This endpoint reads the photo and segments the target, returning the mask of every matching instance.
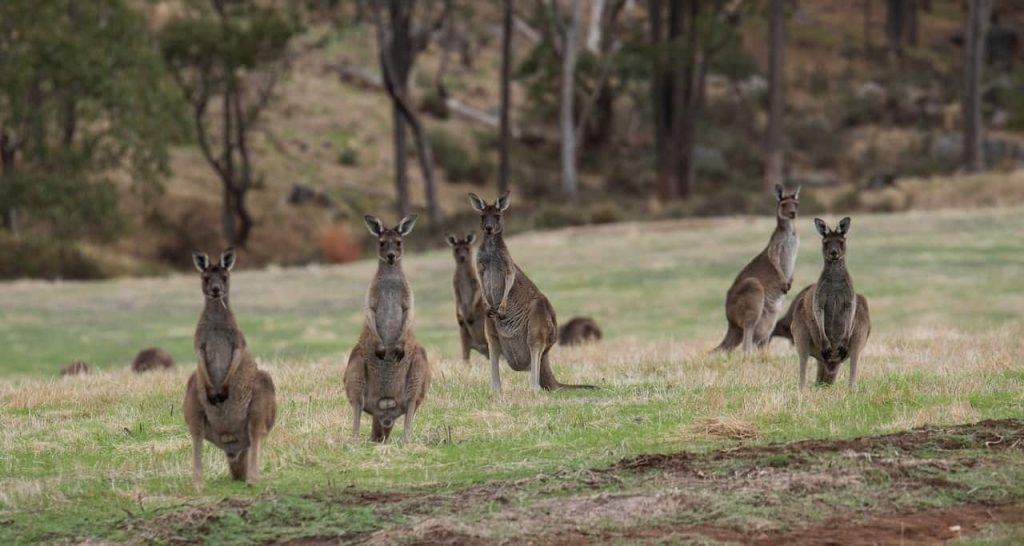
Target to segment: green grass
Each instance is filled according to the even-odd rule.
[[[475,354],[470,368],[460,363],[450,281],[453,264],[447,251],[405,257],[405,269],[416,293],[415,331],[434,364],[434,381],[409,447],[357,445],[349,440],[350,414],[340,374],[362,322],[361,305],[376,263],[236,273],[232,280],[232,302],[253,352],[278,385],[279,420],[267,443],[262,481],[253,488],[227,480],[223,458],[212,446],[206,449],[206,490],[196,495],[189,480],[189,444],[179,406],[192,363],[191,338],[202,303],[197,276],[84,283],[13,282],[0,289],[0,469],[0,543],[75,540],[137,540],[158,525],[160,541],[261,542],[313,536],[351,536],[417,521],[385,506],[331,501],[355,491],[454,491],[484,483],[584,472],[641,453],[708,450],[735,442],[693,431],[696,419],[728,417],[746,424],[759,435],[752,443],[879,434],[925,425],[1024,416],[1024,379],[1019,360],[1024,348],[1023,209],[993,209],[854,217],[847,260],[858,291],[869,299],[874,323],[857,388],[796,390],[796,357],[783,342],[761,355],[707,356],[724,332],[723,297],[735,273],[764,246],[773,223],[747,218],[656,224],[628,224],[523,235],[509,240],[515,258],[553,302],[563,321],[574,315],[593,315],[607,334],[602,345],[553,351],[556,374],[565,382],[598,384],[600,391],[539,394],[526,390],[526,377],[503,368],[506,394],[492,398],[484,359]],[[1007,469],[1024,461],[1018,454],[985,467],[998,483],[973,493],[891,500],[892,505],[924,507],[976,500],[1020,476]],[[125,371],[135,351],[154,344],[169,349],[179,361],[179,372],[136,377]],[[819,242],[809,219],[801,219],[797,288],[814,281],[820,268]],[[56,380],[58,368],[75,358],[94,362],[103,371],[94,377]],[[784,517],[752,500],[747,512],[714,521],[726,525]],[[522,493],[525,507],[570,492],[544,489]],[[901,494],[881,480],[858,485],[890,499]],[[734,501],[713,495],[700,501],[726,510]],[[785,465],[784,459],[770,459],[764,466]],[[1015,486],[1009,499],[1024,497]]]

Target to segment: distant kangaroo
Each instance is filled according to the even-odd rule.
[[[165,350],[157,347],[152,347],[143,350],[138,353],[133,360],[131,367],[132,371],[139,373],[158,370],[173,370],[175,367],[175,362],[173,356]]]
[[[259,478],[259,458],[263,441],[274,426],[276,415],[275,387],[269,374],[258,369],[228,303],[230,272],[235,262],[235,252],[230,249],[223,253],[219,265],[211,265],[205,252],[193,251],[193,262],[201,274],[205,306],[199,320],[194,339],[194,346],[197,358],[197,369],[188,379],[183,411],[192,438],[193,456],[193,481],[197,488],[202,487],[202,450],[204,438],[225,452],[232,478],[252,483]]]
[[[88,375],[94,373],[94,367],[90,364],[84,361],[76,360],[61,369],[60,375],[63,377],[81,375]]]
[[[849,357],[850,361],[849,386],[855,385],[858,359],[870,333],[871,326],[867,299],[856,293],[845,263],[846,247],[846,235],[849,230],[851,220],[847,217],[840,221],[836,230],[830,230],[822,219],[815,219],[816,228],[823,238],[824,267],[817,283],[804,292],[798,301],[791,326],[793,339],[799,356],[800,368],[800,387],[804,388],[808,355],[818,360],[817,384],[832,384],[836,377],[839,365]]]
[[[468,234],[464,240],[449,234],[446,238],[447,243],[452,247],[456,266],[453,278],[456,306],[456,316],[460,333],[463,360],[468,363],[470,358],[470,350],[476,350],[487,358],[488,352],[485,330],[486,310],[481,290],[481,285],[474,258],[473,245],[476,239],[475,234]]]
[[[775,190],[777,201],[776,227],[766,248],[749,263],[737,276],[727,294],[726,305],[726,315],[728,322],[728,330],[722,342],[715,350],[729,351],[741,345],[743,350],[748,352],[766,345],[774,328],[786,294],[791,288],[799,241],[794,225],[799,206],[799,188],[786,195],[781,185],[776,185]]]
[[[559,344],[564,346],[582,344],[598,341],[602,339],[602,332],[600,328],[592,318],[586,317],[574,317],[559,329]]]
[[[361,416],[364,411],[373,418],[371,441],[380,442],[387,440],[398,417],[405,415],[402,443],[411,440],[414,418],[423,402],[431,380],[431,373],[425,350],[417,343],[411,331],[414,307],[413,293],[401,267],[402,238],[412,232],[416,219],[415,215],[404,218],[394,229],[386,229],[378,218],[366,214],[365,221],[371,233],[378,238],[378,270],[368,290],[366,305],[366,319],[359,339],[352,351],[344,375],[346,393],[353,410],[353,439],[359,439]]]
[[[503,239],[503,214],[510,205],[510,193],[506,190],[492,206],[474,194],[469,194],[472,207],[480,214],[484,237],[477,254],[477,263],[487,310],[486,330],[491,366],[491,390],[497,394],[501,389],[499,357],[503,356],[514,371],[530,371],[529,384],[532,389],[593,388],[587,385],[565,385],[557,381],[552,372],[548,358],[550,349],[557,341],[557,322],[555,312],[549,301],[515,263]]]

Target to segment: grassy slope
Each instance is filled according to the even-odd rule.
[[[597,382],[603,389],[590,393],[533,394],[525,389],[526,375],[505,371],[507,396],[491,398],[483,358],[475,356],[471,369],[459,363],[450,284],[451,257],[440,252],[406,258],[406,269],[417,295],[416,331],[434,362],[435,381],[418,423],[416,441],[408,447],[352,445],[347,438],[350,416],[340,381],[341,368],[361,321],[361,301],[375,264],[240,273],[234,277],[233,303],[252,347],[279,387],[280,418],[267,447],[263,482],[253,489],[227,481],[221,456],[207,449],[207,493],[195,497],[188,481],[188,442],[178,407],[190,360],[191,335],[201,302],[195,276],[82,284],[17,283],[0,286],[0,369],[11,376],[0,385],[0,540],[123,535],[126,512],[145,519],[187,507],[215,505],[220,499],[257,497],[273,505],[303,502],[351,484],[361,489],[392,489],[409,485],[446,487],[599,466],[636,453],[708,448],[723,442],[690,431],[695,418],[726,415],[752,424],[763,440],[848,436],[900,430],[921,424],[966,422],[991,417],[1019,417],[1024,409],[1024,377],[1018,361],[1024,345],[1024,289],[1019,280],[1024,246],[1021,208],[856,217],[852,225],[849,265],[858,289],[870,299],[874,324],[859,387],[795,392],[795,356],[782,343],[760,356],[707,357],[725,329],[721,300],[734,274],[766,241],[771,221],[747,218],[644,225],[630,224],[520,236],[509,242],[517,260],[550,297],[563,320],[578,313],[596,317],[608,336],[600,347],[555,350],[556,373],[566,382]],[[165,346],[183,361],[179,373],[136,378],[123,371],[135,350],[151,343]],[[808,219],[799,223],[804,244],[797,271],[797,286],[813,281],[819,268],[818,242]],[[51,380],[61,364],[73,358],[93,359],[105,372],[92,378]],[[346,530],[380,525],[373,513],[326,517]]]

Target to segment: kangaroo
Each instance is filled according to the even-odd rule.
[[[416,215],[405,217],[394,229],[386,229],[378,218],[366,214],[365,221],[371,233],[378,238],[378,270],[369,287],[366,304],[366,319],[359,339],[352,351],[344,375],[346,393],[353,410],[353,439],[358,440],[362,413],[366,411],[373,419],[371,441],[382,443],[387,440],[398,417],[405,415],[402,443],[410,441],[415,415],[423,402],[431,380],[431,373],[425,350],[420,346],[411,332],[414,304],[413,293],[401,267],[402,239],[412,231],[416,220]]]
[[[587,317],[574,317],[559,329],[559,344],[564,346],[581,344],[598,341],[602,339],[602,332],[594,319]]]
[[[453,282],[456,304],[456,316],[460,333],[463,360],[468,364],[471,350],[475,350],[486,357],[488,353],[484,322],[486,318],[486,310],[481,291],[481,285],[473,254],[473,244],[476,239],[476,234],[469,234],[461,240],[450,234],[445,237],[447,242],[452,247],[456,264]]]
[[[193,481],[198,490],[202,488],[202,455],[203,439],[208,440],[225,452],[232,478],[252,483],[259,479],[259,458],[263,441],[274,426],[276,415],[275,386],[269,374],[258,369],[228,303],[230,272],[235,262],[235,252],[230,248],[222,254],[219,265],[211,265],[207,255],[199,251],[193,251],[193,262],[201,274],[205,306],[199,319],[194,339],[194,347],[197,358],[197,368],[188,379],[183,408],[186,423],[192,438],[193,468]]]
[[[823,249],[824,267],[817,283],[805,291],[797,303],[791,326],[793,340],[799,356],[800,368],[800,388],[804,388],[808,356],[813,356],[818,362],[817,384],[832,384],[836,377],[839,365],[848,358],[850,359],[849,386],[855,385],[858,359],[870,333],[871,326],[867,299],[856,293],[845,263],[846,247],[846,238],[850,225],[850,217],[840,221],[836,230],[830,230],[822,219],[815,219],[816,228],[823,239]]]
[[[776,227],[765,249],[750,262],[738,275],[728,292],[726,301],[727,333],[716,351],[729,351],[739,346],[747,352],[766,345],[774,328],[786,294],[791,288],[799,241],[794,225],[799,206],[799,187],[787,195],[781,185],[776,185],[775,190],[777,200]]]
[[[815,286],[811,284],[802,289],[794,298],[786,312],[776,323],[775,327],[772,332],[771,338],[780,337],[789,341],[793,342],[791,327],[792,320],[800,301],[804,294]]]
[[[172,355],[165,350],[155,347],[142,350],[138,353],[133,360],[131,367],[132,371],[138,373],[142,373],[155,370],[173,370],[175,367],[175,362]]]
[[[94,367],[90,364],[84,361],[76,360],[61,369],[60,376],[65,377],[79,375],[88,375],[94,373]]]
[[[503,239],[503,213],[510,207],[510,192],[506,191],[491,206],[473,193],[469,194],[471,205],[480,214],[484,237],[477,254],[477,260],[484,300],[488,308],[485,329],[491,366],[491,386],[493,392],[499,393],[501,389],[499,357],[503,356],[514,371],[529,371],[529,384],[532,389],[594,388],[588,385],[565,385],[557,381],[552,372],[548,358],[550,349],[557,341],[557,322],[555,312],[549,301],[515,263]]]

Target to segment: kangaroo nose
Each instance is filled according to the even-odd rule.
[[[833,258],[837,258],[839,255],[838,251],[832,250],[834,251],[830,251],[829,255]]]
[[[392,418],[384,417],[386,418],[381,418],[381,425],[385,428],[390,428],[394,425],[394,420]]]

